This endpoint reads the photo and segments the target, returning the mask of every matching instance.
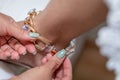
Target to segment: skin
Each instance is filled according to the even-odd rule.
[[[68,46],[70,41],[74,38],[93,28],[98,25],[105,21],[108,10],[108,9],[104,3],[103,0],[51,0],[51,1],[45,9],[46,10],[42,11],[38,16],[37,15],[34,19],[35,26],[34,26],[38,33],[44,37],[50,40],[58,50],[60,50]],[[40,65],[42,56],[42,53],[43,52],[38,52],[41,53],[41,54],[37,54],[36,56],[29,56],[33,58],[26,61],[28,62],[25,62],[26,63],[32,66],[33,67],[37,65]],[[26,57],[22,57],[23,60],[19,60],[20,62],[24,62],[25,59],[26,59]],[[22,23],[21,23],[22,25],[24,24]]]
[[[11,80],[20,80],[18,79],[23,80],[39,80],[40,77],[43,80],[49,80],[53,79],[62,80],[60,79],[65,80],[72,80],[72,68],[70,60],[68,58],[64,59],[65,58],[61,59],[56,56],[56,54],[53,58],[52,55],[49,55],[44,58],[44,59],[48,60],[46,62],[43,60],[42,66],[38,67],[40,66],[31,69],[25,72],[18,76],[11,78]],[[15,47],[14,49],[14,47],[17,45],[20,45],[18,46],[22,45],[21,47],[27,46],[25,45],[20,44],[18,40],[15,40],[18,39],[23,40],[32,40],[34,39],[29,36],[28,37],[28,33],[19,29],[19,25],[16,24],[13,19],[7,16],[3,14],[0,15],[0,20],[2,23],[0,26],[1,30],[0,31],[1,38],[0,36],[1,41],[1,45],[2,44],[0,48],[1,52],[2,50],[3,52],[0,53],[1,54],[5,54],[5,52],[11,52],[7,50],[9,48],[11,50],[15,51]],[[9,44],[7,43],[7,39],[12,36],[13,36],[17,39],[14,39],[12,39],[12,40]],[[14,55],[10,55],[12,60],[12,56],[15,57],[16,57],[15,54],[15,52],[14,51]],[[63,64],[59,70],[58,67],[62,64],[63,62]],[[56,74],[53,73],[57,70],[55,69],[58,69],[58,73],[57,71]],[[47,69],[48,73],[44,74],[42,73],[46,72]],[[6,57],[4,56],[0,56],[2,58]],[[31,73],[36,73],[33,75],[31,75]],[[10,22],[11,20],[12,19],[12,23]],[[6,47],[3,46],[7,45]],[[43,77],[38,76],[40,75]],[[5,49],[4,52],[3,49],[4,49]],[[16,54],[20,54],[18,53],[16,53]],[[22,36],[20,35],[23,34]],[[13,44],[16,43],[15,45]],[[63,74],[60,73],[62,72]],[[51,76],[53,76],[54,74],[54,77]],[[30,76],[29,78],[27,77]],[[8,19],[10,18],[10,20]],[[50,65],[52,66],[49,66]]]
[[[0,13],[0,23],[1,21],[0,26],[0,59],[7,59],[8,57],[12,59],[19,59],[20,55],[24,55],[28,49],[29,52],[32,52],[27,48],[32,47],[32,48],[35,52],[35,48],[34,46],[31,42],[31,40],[34,40],[34,38],[31,38],[29,35],[29,33],[21,29],[17,23],[18,22],[16,22],[10,17],[4,14]],[[10,39],[10,37],[12,37],[16,38],[16,39]],[[23,44],[21,43],[20,42],[20,41],[24,43]],[[28,45],[28,47],[24,47],[26,46]],[[15,40],[17,39],[18,39],[19,40]]]
[[[87,31],[97,25],[105,21],[108,10],[104,3],[103,4],[103,0],[51,0],[51,1],[48,5],[46,9],[40,14],[34,18],[35,25],[35,29],[43,36],[47,38],[52,41],[52,42],[58,50],[59,50],[66,47],[72,39]],[[32,76],[32,80],[38,79],[39,77],[43,80],[43,79],[47,80],[51,80],[52,78],[50,73],[49,77],[49,78],[40,77],[41,73],[45,72],[43,68],[42,69],[38,69],[38,67],[36,67],[27,72],[24,73],[19,76],[18,77],[24,80],[25,79],[29,80],[28,79],[28,76],[26,79],[26,77],[24,78],[23,76],[28,74],[28,75],[34,71],[35,74],[31,75]],[[45,59],[42,61],[46,63],[48,61]],[[43,74],[47,76],[47,73],[45,73]],[[70,80],[72,78],[68,79]],[[52,69],[51,67],[50,70]],[[47,71],[49,71],[48,69]],[[51,73],[53,72],[49,72]],[[37,59],[36,60],[37,62]],[[37,70],[37,73],[36,72]]]
[[[52,58],[52,55],[49,54],[45,57],[43,58],[47,60],[45,63],[43,59],[42,61],[42,65],[31,69],[25,72],[18,76],[16,76],[10,79],[11,80],[72,80],[72,68],[70,60],[67,58],[59,59],[61,58],[58,58],[55,54]]]
[[[89,30],[92,28],[93,28],[98,25],[104,21],[105,21],[108,10],[106,6],[103,1],[104,0],[51,0],[51,1],[43,12],[37,16],[36,17],[34,20],[35,24],[36,24],[35,27],[38,32],[43,36],[47,38],[52,41],[57,48],[58,50],[63,48],[67,46],[72,39]]]
[[[47,38],[52,41],[52,42],[58,50],[59,50],[66,47],[72,39],[87,31],[97,25],[105,21],[107,12],[108,10],[104,3],[103,4],[103,0],[88,0],[90,1],[84,0],[52,0],[48,5],[44,11],[40,14],[34,18],[35,25],[35,29],[43,36]],[[12,19],[10,19],[11,24],[16,22]],[[11,45],[10,45],[13,49],[15,47]],[[3,25],[7,25],[4,23],[3,21]],[[12,34],[11,32],[8,34]],[[23,49],[22,49],[23,51],[25,50]],[[22,53],[21,51],[20,54]],[[16,25],[15,23],[14,25]],[[20,46],[22,46],[21,44]],[[31,50],[30,48],[29,50]],[[7,52],[6,54],[8,54]],[[17,38],[17,35],[16,36]]]

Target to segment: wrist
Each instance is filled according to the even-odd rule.
[[[36,41],[34,43],[37,49],[41,51],[50,52],[54,54],[58,51],[64,48],[68,45],[69,41],[67,41],[67,37],[65,40],[64,37],[62,29],[64,29],[60,26],[63,26],[59,23],[61,23],[61,18],[60,21],[58,17],[56,22],[55,18],[56,20],[56,17],[52,18],[49,18],[49,16],[46,17],[45,14],[47,14],[42,12],[42,13],[37,12],[35,9],[33,9],[27,14],[29,15],[24,22],[24,29],[28,31],[35,32],[39,33],[40,35]]]
[[[35,31],[36,29],[38,33],[44,37],[50,40],[58,50],[65,48],[67,45],[68,47],[69,41],[66,40],[66,43],[64,40],[61,36],[63,36],[61,34],[62,30],[60,26],[58,25],[60,25],[60,21],[55,22],[57,21],[51,22],[50,23],[48,16],[47,19],[44,15],[44,13],[42,13],[38,15],[34,18],[34,22],[35,26],[34,25]]]

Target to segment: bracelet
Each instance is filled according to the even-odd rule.
[[[51,46],[51,41],[42,36],[39,36],[35,42],[34,41],[35,46],[38,50],[52,53],[53,55],[57,53],[58,51],[52,44]],[[29,16],[25,19],[23,29],[28,31],[31,32],[37,32],[34,28],[35,25],[33,21],[34,17],[38,15],[40,12],[41,11],[36,11],[36,9],[33,9],[29,11],[28,14]],[[39,44],[38,46],[38,42],[39,42],[43,43],[41,44],[45,46],[43,47],[42,48]]]
[[[37,39],[34,43],[36,48],[41,51],[48,52],[46,53],[51,53],[53,55],[57,53],[58,51],[55,47],[54,45],[51,45],[51,41],[40,35],[38,39],[37,37]],[[33,21],[34,17],[38,15],[40,12],[41,11],[36,11],[36,9],[33,9],[29,11],[28,14],[29,16],[25,19],[23,29],[24,29],[30,32],[37,32],[34,28],[35,25]],[[63,50],[66,50],[67,53],[69,53],[73,52],[73,47],[71,46],[68,47]],[[37,42],[41,42],[42,44],[40,47],[40,44]],[[43,48],[42,46],[43,44],[44,46]]]
[[[38,15],[40,12],[41,11],[36,11],[36,9],[33,9],[29,11],[28,14],[29,16],[25,19],[23,29],[24,29],[31,32],[36,32],[35,28],[34,30],[34,26],[35,26],[33,21],[34,17]],[[50,45],[49,44],[52,42],[47,39],[41,36],[37,39],[41,40],[44,44]]]

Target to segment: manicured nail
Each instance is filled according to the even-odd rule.
[[[61,59],[66,55],[66,51],[67,50],[63,49],[57,53],[57,57]]]
[[[36,55],[37,53],[37,51],[33,52],[33,55]]]
[[[29,36],[33,38],[38,38],[40,35],[38,33],[31,32],[30,31]]]
[[[26,51],[22,54],[25,55],[27,54],[27,51]]]

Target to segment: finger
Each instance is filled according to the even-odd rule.
[[[0,59],[1,59],[5,60],[7,58],[4,57],[4,53],[0,48]]]
[[[19,57],[15,55],[17,54],[18,56],[18,53],[12,49],[9,45],[6,44],[2,46],[1,49],[4,53],[3,56],[4,58],[8,58],[10,56],[15,56],[14,59],[18,59]]]
[[[42,65],[46,63],[47,63],[47,59],[48,58],[44,57],[41,62],[42,64]]]
[[[27,53],[26,49],[19,41],[14,38],[11,38],[8,42],[10,47],[12,48],[20,54],[25,55]]]
[[[54,78],[56,79],[54,80],[62,80],[63,76],[63,71],[64,73],[63,68],[63,66],[60,66],[59,70],[58,68],[57,71],[54,73],[56,74]]]
[[[49,67],[49,71],[54,72],[62,63],[65,57],[66,53],[67,52],[63,49],[64,50],[59,51],[57,54],[52,57],[50,61],[48,61],[45,65],[48,69]]]
[[[66,58],[63,64],[64,74],[63,79],[61,80],[72,80],[72,68],[71,61],[67,58]]]
[[[3,45],[0,50],[1,54],[1,59],[3,56],[3,59],[8,59],[6,58],[10,57],[10,52],[6,50],[11,49],[13,48],[11,48],[6,44],[7,45]]]
[[[20,56],[19,55],[16,51],[12,51],[11,55],[11,59],[15,60],[19,60]]]
[[[42,64],[44,64],[48,62],[52,57],[51,53],[48,53],[41,61]]]
[[[5,52],[9,54],[9,56],[7,56],[14,60],[18,60],[19,58],[19,53],[15,51],[11,48],[8,48]]]
[[[49,52],[46,56],[48,62],[52,57],[52,54],[50,53]]]
[[[16,48],[18,49],[16,51],[20,54],[24,55],[27,54],[26,48],[23,46],[19,44],[16,44],[15,47]]]
[[[29,43],[25,44],[25,46],[28,52],[33,54],[34,55],[38,54],[37,53],[36,49],[33,43]]]
[[[22,27],[20,27],[12,18],[10,21],[11,25],[10,26],[9,24],[10,28],[8,26],[7,30],[9,34],[9,35],[13,36],[18,39],[24,41],[30,41],[37,37],[39,37],[39,35],[37,33],[36,35],[32,33],[27,32],[27,31],[22,29]]]
[[[4,55],[6,58],[11,56],[10,52],[6,51],[5,50]]]
[[[5,38],[0,36],[0,46],[4,45],[7,41]]]

